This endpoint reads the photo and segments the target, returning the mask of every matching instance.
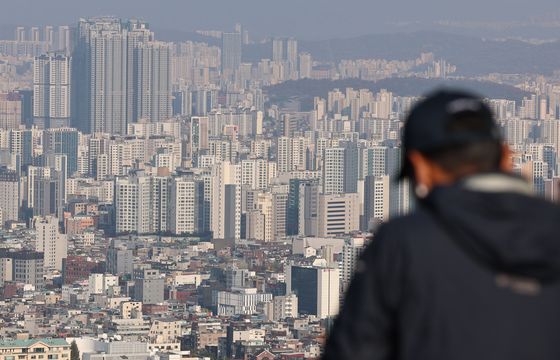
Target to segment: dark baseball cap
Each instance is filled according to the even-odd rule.
[[[403,165],[398,179],[412,176],[412,167],[407,154],[413,149],[422,153],[428,153],[451,147],[486,141],[501,141],[500,131],[493,117],[492,112],[480,96],[464,91],[451,89],[441,89],[430,94],[414,106],[407,117],[405,122],[402,143]],[[469,121],[476,122],[476,126],[466,126],[458,127],[454,126],[458,119],[464,119],[468,123]]]

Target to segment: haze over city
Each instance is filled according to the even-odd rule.
[[[443,0],[409,1],[402,0],[381,2],[364,0],[334,1],[330,0],[286,0],[282,1],[244,0],[227,1],[221,0],[169,0],[158,2],[147,0],[101,0],[93,2],[66,0],[21,0],[3,2],[0,23],[14,25],[40,25],[69,23],[80,17],[89,16],[114,15],[125,18],[140,17],[151,23],[153,27],[160,29],[190,31],[207,28],[226,29],[237,23],[243,23],[246,28],[260,37],[271,36],[295,36],[302,39],[322,39],[348,37],[373,33],[402,30],[404,25],[430,29],[436,21],[495,22],[527,22],[533,19],[544,18],[560,14],[555,0],[541,0],[529,2],[520,0],[470,1],[447,1]]]

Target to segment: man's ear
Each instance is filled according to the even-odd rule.
[[[432,185],[431,165],[428,159],[421,153],[412,149],[407,156],[411,164],[414,175],[415,182],[429,187],[430,189]]]
[[[502,153],[499,166],[501,171],[503,171],[509,173],[513,171],[513,165],[512,152],[510,148],[507,144],[503,144],[502,147]]]

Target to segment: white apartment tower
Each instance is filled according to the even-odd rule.
[[[170,180],[169,191],[169,197],[170,203],[168,209],[168,218],[169,230],[175,234],[185,234],[183,233],[193,234],[202,231],[202,221],[203,211],[202,207],[204,199],[204,183],[191,178],[181,177],[177,177]]]
[[[69,54],[70,50],[70,27],[65,25],[66,26],[59,26],[58,29],[58,39],[57,43],[56,50],[64,52],[65,54]]]
[[[214,238],[219,239],[240,239],[241,233],[241,205],[240,166],[232,164],[228,161],[224,161],[215,165],[212,169],[211,180],[212,197],[211,198],[211,210],[210,223]]]
[[[345,149],[342,147],[330,147],[325,149],[324,155],[323,176],[323,194],[339,194],[344,193],[345,173]]]
[[[312,58],[310,54],[308,53],[303,53],[299,54],[299,75],[300,79],[311,78],[312,74]]]
[[[67,257],[67,240],[66,235],[59,232],[59,227],[58,218],[51,216],[46,216],[44,217],[35,217],[33,220],[33,227],[36,232],[36,251],[44,253],[44,268],[45,272],[60,271],[62,270],[62,260]]]
[[[167,177],[139,176],[120,177],[115,180],[115,224],[117,233],[135,233],[142,234],[162,232],[167,230],[168,184],[169,179]]]

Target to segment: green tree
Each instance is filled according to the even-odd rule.
[[[71,344],[71,349],[70,360],[80,360],[80,355],[78,347],[76,342],[74,339]]]

